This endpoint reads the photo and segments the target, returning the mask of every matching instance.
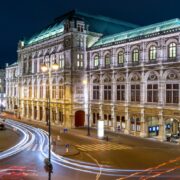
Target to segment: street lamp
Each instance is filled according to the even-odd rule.
[[[47,107],[48,105],[48,118],[47,122],[48,128],[48,138],[49,142],[47,143],[49,143],[48,154],[48,159],[45,159],[45,163],[47,167],[47,169],[49,173],[49,178],[47,179],[51,180],[51,175],[53,167],[51,161],[51,128],[50,111],[50,94],[51,96],[50,89],[51,89],[50,86],[51,74],[51,70],[58,70],[59,66],[56,62],[56,58],[55,61],[51,66],[51,64],[50,59],[51,55],[48,56],[48,61],[44,62],[41,66],[41,69],[43,73],[48,72],[49,87],[48,92],[49,92],[47,102],[48,102]]]
[[[173,136],[173,123],[174,119],[172,118],[170,120],[171,122],[171,126],[172,134]]]
[[[87,131],[87,136],[90,136],[90,124],[89,111],[89,98],[90,100],[89,95],[90,91],[88,85],[89,85],[88,82],[89,84],[88,79],[86,80],[87,79],[83,80],[83,83],[86,87],[87,85],[87,112],[88,110],[87,115],[87,119],[88,125],[87,129],[88,133]]]

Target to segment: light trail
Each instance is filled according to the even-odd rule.
[[[151,177],[147,174],[148,175],[141,175],[148,172],[148,170],[151,172],[158,173],[160,169],[153,169],[151,168],[142,170],[134,169],[118,169],[112,168],[108,166],[104,166],[99,164],[98,168],[97,164],[85,162],[64,157],[57,154],[52,151],[52,160],[53,164],[58,164],[56,165],[62,166],[69,169],[87,173],[96,174],[100,172],[101,172],[101,175],[118,177],[121,179],[120,177],[124,178],[133,177],[140,177],[145,176],[146,178]],[[13,128],[16,128],[21,134],[22,138],[20,142],[17,145],[2,153],[0,153],[0,159],[5,159],[3,158],[9,157],[27,149],[33,145],[34,144],[38,142],[38,150],[39,148],[41,155],[45,158],[49,157],[48,156],[48,133],[45,131],[41,129],[33,127],[32,126],[10,120],[6,120],[6,124],[7,124]]]

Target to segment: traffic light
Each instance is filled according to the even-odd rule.
[[[52,166],[51,161],[50,163],[48,158],[47,158],[45,159],[44,160],[45,165],[44,168],[46,172],[54,173],[53,172],[53,164]]]

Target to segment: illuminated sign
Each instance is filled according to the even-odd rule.
[[[99,138],[103,138],[104,136],[104,121],[102,120],[98,120],[98,136]]]

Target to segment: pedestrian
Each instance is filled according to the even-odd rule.
[[[106,137],[106,141],[109,141],[109,139],[107,135]]]

